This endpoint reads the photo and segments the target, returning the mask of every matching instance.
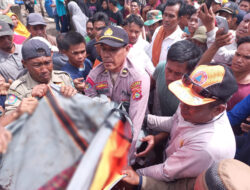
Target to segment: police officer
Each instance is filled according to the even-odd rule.
[[[97,96],[103,94],[107,95],[112,101],[120,103],[121,102],[125,102],[129,103],[129,107],[128,112],[131,119],[133,123],[133,141],[131,147],[130,154],[134,156],[136,141],[138,137],[144,117],[146,111],[149,94],[150,82],[150,78],[146,71],[135,66],[134,64],[141,64],[139,63],[133,63],[128,59],[127,55],[129,51],[130,47],[128,44],[129,40],[127,33],[121,28],[113,26],[107,26],[103,31],[99,40],[96,44],[100,44],[102,63],[100,64],[91,71],[86,79],[85,90],[84,90],[86,95],[92,97]],[[129,131],[128,124],[126,124],[124,129],[128,132]]]
[[[23,58],[22,62],[24,66],[29,71],[25,75],[20,78],[12,83],[9,89],[6,101],[5,102],[6,113],[16,109],[24,98],[33,97],[41,97],[45,95],[48,89],[48,85],[53,83],[59,85],[61,88],[61,92],[64,96],[68,97],[72,96],[76,93],[76,89],[72,87],[72,80],[68,74],[64,72],[60,71],[53,71],[52,52],[48,45],[44,42],[38,39],[30,39],[23,44],[22,51],[22,56]]]

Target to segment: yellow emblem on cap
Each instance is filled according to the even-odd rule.
[[[110,36],[114,33],[113,32],[111,28],[109,28],[105,31],[104,35],[106,36]]]

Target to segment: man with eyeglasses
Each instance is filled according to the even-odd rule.
[[[170,83],[169,88],[172,92],[181,102],[175,114],[171,117],[161,117],[150,115],[147,118],[147,126],[151,129],[170,133],[170,139],[167,147],[165,151],[166,158],[164,162],[157,165],[153,165],[145,168],[139,169],[135,172],[130,168],[124,170],[123,173],[129,175],[123,179],[130,184],[140,186],[145,190],[158,187],[158,189],[169,189],[165,187],[171,187],[174,189],[193,189],[195,178],[206,169],[214,162],[218,162],[223,159],[230,159],[234,158],[236,147],[234,135],[226,113],[226,103],[237,90],[237,83],[231,70],[227,66],[216,64],[198,66],[190,75],[184,75],[182,79],[174,82]],[[164,183],[160,181],[171,182],[173,183]]]
[[[80,92],[84,92],[84,86],[83,81],[87,79],[86,78],[92,68],[92,64],[86,57],[86,44],[84,38],[80,33],[76,32],[68,32],[65,36],[63,40],[64,48],[63,52],[68,58],[68,62],[63,66],[61,70],[67,72],[71,77],[74,81],[74,85],[76,89]]]
[[[110,98],[113,101],[119,103],[123,102],[133,123],[133,140],[131,146],[129,159],[134,163],[136,142],[138,138],[146,111],[149,94],[150,82],[150,78],[145,69],[141,69],[135,65],[139,63],[133,63],[127,56],[130,48],[128,35],[125,30],[119,27],[110,26],[104,29],[98,42],[96,43],[100,45],[100,50],[102,62],[92,70],[90,72],[86,80],[85,89],[85,93],[87,96],[94,97],[103,94]],[[125,127],[126,134],[131,134],[131,126],[126,122]]]
[[[98,12],[94,14],[93,19],[94,32],[95,38],[93,39],[88,43],[87,44],[86,48],[87,52],[87,58],[93,63],[94,63],[96,59],[100,59],[100,56],[97,51],[95,44],[98,40],[102,31],[105,27],[109,25],[109,19],[107,15],[105,13],[101,12]]]
[[[24,66],[29,72],[12,83],[8,91],[8,94],[5,103],[6,114],[9,114],[15,118],[18,111],[18,107],[24,99],[29,98],[28,102],[33,102],[33,97],[38,99],[43,97],[46,93],[48,89],[50,84],[55,84],[61,87],[61,93],[66,97],[70,97],[74,95],[77,91],[72,85],[72,80],[68,74],[62,71],[53,71],[52,52],[48,45],[44,42],[42,40],[36,38],[37,39],[31,39],[27,41],[23,44],[22,51],[22,55],[23,59],[22,62]]]

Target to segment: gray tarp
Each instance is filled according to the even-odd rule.
[[[73,164],[82,157],[83,153],[64,129],[55,115],[50,106],[47,99],[41,99],[37,108],[32,116],[24,115],[15,122],[10,124],[7,128],[13,132],[13,138],[6,153],[1,160],[0,167],[0,185],[4,188],[8,189],[27,190],[27,189],[31,190],[39,188],[54,176],[66,168]],[[66,112],[77,127],[78,131],[85,140],[90,143],[94,136],[93,128],[97,127],[98,128],[105,126],[103,123],[110,111],[115,105],[104,99],[96,101],[83,95],[78,94],[71,98],[65,98],[58,94],[54,89],[54,93],[61,108]],[[110,124],[113,125],[117,122],[119,118],[113,114],[109,119]],[[106,139],[111,131],[112,130],[105,130],[105,132]],[[94,164],[90,158],[86,164],[89,165]],[[99,132],[100,137],[101,139],[100,130]]]

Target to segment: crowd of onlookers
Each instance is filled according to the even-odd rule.
[[[54,0],[49,3],[52,9],[56,28],[60,33],[55,37],[46,33],[47,23],[40,13],[34,13],[34,0],[24,0],[25,7],[29,12],[25,25],[19,20],[18,15],[10,11],[14,3],[9,0],[1,0],[0,5],[0,107],[1,111],[0,124],[0,152],[6,153],[12,135],[4,127],[25,113],[32,114],[41,98],[46,94],[51,83],[58,85],[63,96],[71,97],[78,93],[91,97],[95,97],[104,94],[112,101],[123,104],[133,123],[133,134],[131,134],[131,127],[128,122],[124,125],[126,135],[132,138],[131,146],[128,155],[130,166],[122,171],[128,176],[123,179],[123,183],[136,186],[140,189],[189,189],[198,188],[200,178],[199,174],[211,167],[225,159],[236,159],[246,164],[249,178],[250,154],[250,0],[237,1],[213,0],[209,3],[185,0]],[[229,177],[229,182],[235,182]],[[214,187],[208,184],[210,190]]]

